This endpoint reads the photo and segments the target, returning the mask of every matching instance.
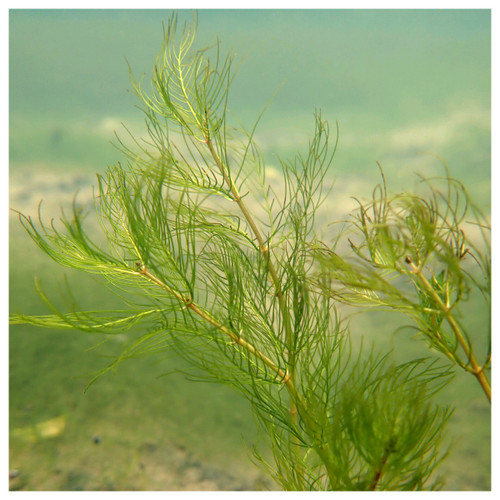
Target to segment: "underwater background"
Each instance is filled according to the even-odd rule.
[[[491,16],[489,10],[199,10],[197,48],[221,41],[223,53],[232,52],[239,67],[231,89],[229,107],[233,117],[249,130],[275,92],[257,130],[256,139],[270,168],[278,168],[279,160],[305,150],[314,126],[313,112],[318,109],[339,131],[339,145],[331,172],[337,181],[331,197],[337,214],[349,211],[352,196],[367,197],[380,178],[376,161],[381,163],[391,189],[410,189],[417,181],[416,173],[442,176],[444,160],[451,174],[465,182],[473,199],[488,213],[491,201]],[[103,339],[74,332],[49,331],[20,326],[10,328],[10,450],[11,488],[30,490],[274,489],[268,479],[250,464],[251,446],[262,442],[246,403],[225,387],[190,382],[181,374],[160,377],[171,370],[160,358],[131,360],[83,392],[92,373],[106,365],[107,356],[120,351],[119,339],[93,349]],[[57,217],[78,191],[78,200],[90,202],[96,173],[124,158],[112,144],[115,132],[124,137],[127,133],[122,124],[139,136],[145,124],[131,89],[128,64],[137,79],[143,75],[145,88],[162,41],[163,28],[172,13],[168,10],[11,10],[9,25],[9,93],[10,207],[35,216],[40,198],[45,218]],[[448,428],[453,447],[440,469],[449,490],[486,490],[490,488],[490,408],[471,377],[459,372],[442,399],[457,407]],[[33,277],[38,275],[50,295],[65,295],[65,279],[77,293],[79,305],[93,309],[114,304],[112,295],[92,279],[56,266],[26,237],[13,212],[10,217],[9,310],[42,314],[46,310],[34,290]],[[397,321],[377,314],[360,320],[357,328],[365,333],[367,343],[374,341],[403,355],[430,354],[407,333],[396,333]],[[488,313],[470,306],[478,333],[488,328]],[[190,11],[178,11],[179,21],[192,22]]]

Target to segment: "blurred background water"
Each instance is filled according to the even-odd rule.
[[[377,160],[381,163],[392,188],[409,188],[415,181],[414,173],[442,174],[441,157],[453,175],[465,181],[474,199],[488,212],[490,207],[491,125],[491,31],[489,10],[200,10],[197,44],[200,48],[221,39],[223,51],[230,51],[241,64],[231,90],[230,111],[249,129],[278,87],[255,137],[270,165],[279,165],[278,156],[287,157],[305,148],[313,129],[313,113],[317,108],[340,132],[340,142],[333,169],[340,213],[349,209],[349,196],[366,196],[378,180]],[[188,383],[182,376],[156,378],[166,367],[142,359],[97,383],[84,397],[85,377],[104,363],[90,348],[97,341],[82,335],[11,327],[10,346],[10,385],[11,469],[16,470],[13,487],[23,489],[248,489],[273,488],[259,473],[248,473],[247,443],[260,442],[246,405],[225,388]],[[10,10],[10,207],[34,213],[39,199],[44,198],[44,214],[57,217],[60,205],[70,201],[75,191],[90,199],[94,173],[123,158],[111,144],[115,131],[123,135],[122,123],[140,135],[144,119],[131,92],[127,61],[136,77],[148,78],[162,41],[162,26],[171,16],[168,10]],[[466,402],[457,409],[451,427],[462,435],[444,466],[449,489],[489,489],[489,408],[466,378],[459,391],[450,390],[448,397],[453,404],[467,394]],[[10,310],[37,313],[45,311],[33,290],[33,275],[42,277],[48,289],[56,290],[63,272],[38,253],[12,217],[10,231]],[[77,280],[79,292],[89,307],[103,305],[95,281],[65,271],[69,280]],[[180,21],[191,21],[191,12],[178,11]],[[487,315],[479,316],[478,330],[486,328]],[[384,322],[380,329],[390,333],[394,329]],[[43,438],[46,426],[53,431]]]

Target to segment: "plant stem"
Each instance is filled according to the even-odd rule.
[[[429,282],[423,274],[421,269],[413,264],[414,263],[409,259],[406,260],[410,265],[413,272],[418,278],[432,298],[442,311],[448,323],[452,329],[456,338],[466,355],[473,370],[469,370],[476,378],[481,386],[489,402],[491,403],[491,385],[484,371],[484,367],[480,366],[462,333],[460,328],[450,310],[442,300]]]
[[[383,458],[381,463],[379,467],[375,471],[373,479],[368,489],[371,491],[375,491],[376,490],[383,472],[383,470],[387,462],[388,458],[388,452]]]
[[[188,308],[200,317],[217,328],[223,333],[229,336],[234,343],[239,345],[258,358],[262,361],[276,374],[276,378],[286,385],[291,393],[295,393],[295,388],[288,372],[280,368],[269,358],[240,336],[236,334],[220,323],[207,312],[197,304],[189,297],[185,297],[181,294],[167,285],[147,270],[144,264],[136,274],[144,276],[157,285],[176,297],[179,301],[184,304],[184,307]]]
[[[295,385],[295,355],[293,347],[293,334],[288,310],[285,299],[276,270],[270,257],[270,251],[259,228],[255,222],[250,212],[241,197],[236,186],[228,174],[216,150],[210,137],[206,136],[205,142],[210,152],[212,157],[230,190],[234,200],[238,206],[249,225],[259,245],[259,250],[266,260],[268,272],[276,292],[280,309],[284,323],[285,330],[286,342],[288,349],[288,371],[292,384]],[[297,406],[293,396],[290,401],[290,406],[289,410],[292,422],[297,426],[298,422]]]
[[[298,429],[298,413],[297,404],[299,396],[296,389],[294,339],[289,312],[283,292],[281,287],[279,278],[271,258],[270,250],[258,226],[240,195],[238,190],[224,166],[214,146],[212,141],[207,131],[205,139],[206,144],[214,161],[222,175],[232,195],[258,242],[259,250],[263,256],[267,264],[267,269],[274,287],[285,329],[285,340],[288,352],[287,371],[289,377],[289,389],[289,410],[290,420],[293,426]],[[299,457],[301,449],[298,440],[292,438],[292,446]],[[296,471],[300,474],[301,470]]]

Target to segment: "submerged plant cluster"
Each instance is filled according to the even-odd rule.
[[[354,352],[347,326],[340,318],[337,304],[376,305],[408,314],[415,322],[422,338],[452,363],[473,373],[490,399],[488,372],[490,356],[482,364],[476,359],[470,336],[459,320],[458,305],[475,285],[489,301],[490,273],[486,220],[476,211],[477,226],[487,241],[486,250],[473,247],[462,227],[472,207],[461,184],[446,177],[448,190],[442,193],[429,180],[427,195],[401,194],[391,199],[384,184],[375,190],[372,204],[361,205],[353,220],[349,257],[339,255],[333,245],[321,241],[316,234],[318,209],[332,191],[326,182],[339,136],[331,140],[329,124],[316,112],[314,134],[306,152],[281,163],[284,190],[278,194],[266,178],[266,165],[254,141],[254,132],[231,128],[227,112],[233,60],[221,57],[219,44],[206,50],[194,50],[196,25],[179,27],[174,16],[168,24],[163,48],[155,63],[149,90],[139,80],[133,83],[144,113],[148,136],[145,140],[119,141],[127,165],[117,164],[98,177],[95,205],[100,231],[97,237],[85,225],[85,215],[77,204],[59,226],[20,215],[22,223],[36,244],[58,264],[104,277],[123,300],[123,310],[60,312],[38,286],[52,314],[42,316],[14,315],[11,322],[118,335],[128,332],[132,339],[123,351],[98,377],[125,359],[157,353],[181,355],[203,377],[235,387],[251,404],[256,418],[267,436],[273,459],[255,448],[254,456],[282,488],[289,490],[416,490],[440,486],[434,470],[444,456],[440,448],[443,429],[452,411],[431,399],[452,378],[452,364],[438,364],[436,359],[416,359],[397,365],[388,354]],[[473,261],[481,273],[467,267]]]

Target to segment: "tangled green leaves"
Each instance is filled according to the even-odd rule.
[[[352,263],[334,253],[315,236],[317,211],[330,192],[326,181],[339,135],[331,145],[329,125],[316,113],[314,134],[306,152],[289,161],[282,161],[283,192],[276,192],[266,180],[267,171],[251,132],[232,128],[227,121],[228,90],[233,77],[231,58],[221,59],[219,44],[211,49],[194,50],[195,25],[180,30],[174,16],[167,27],[162,52],[155,64],[149,94],[137,80],[133,84],[145,115],[148,137],[129,146],[119,142],[127,165],[117,164],[98,177],[95,209],[98,225],[88,224],[76,201],[70,215],[51,225],[20,215],[22,223],[38,247],[61,265],[102,276],[123,299],[123,310],[60,312],[40,288],[40,294],[53,313],[43,316],[15,315],[10,322],[119,335],[127,330],[133,339],[103,373],[125,359],[156,353],[177,353],[212,380],[232,386],[250,401],[256,417],[269,438],[274,463],[256,449],[255,456],[285,490],[414,490],[437,486],[435,468],[444,455],[440,449],[443,427],[452,412],[435,404],[431,398],[451,377],[451,370],[420,358],[397,366],[388,355],[353,353],[348,330],[337,312],[336,302],[371,302],[412,314],[433,344],[455,356],[442,329],[450,315],[439,307],[462,297],[465,277],[459,272],[464,245],[458,219],[445,226],[446,218],[436,212],[437,193],[430,202],[414,197],[374,200],[371,216],[362,205],[355,225],[365,240],[351,245],[359,260]],[[418,277],[436,251],[445,269],[424,282]],[[411,280],[417,292],[409,295],[390,282],[391,273],[398,273]],[[391,219],[405,225],[403,231],[393,232]]]
[[[325,293],[344,303],[357,306],[374,306],[404,313],[413,320],[421,336],[433,348],[476,377],[486,397],[491,401],[491,387],[487,374],[491,361],[491,330],[480,337],[472,335],[463,321],[462,305],[473,293],[482,298],[486,312],[491,313],[491,299],[490,225],[488,219],[471,201],[463,184],[447,175],[441,178],[420,180],[424,193],[400,193],[392,197],[388,195],[385,181],[374,190],[372,202],[365,205],[360,202],[348,239],[351,257],[340,256],[332,249],[321,245],[315,248],[319,259],[324,265],[318,283]],[[484,361],[480,363],[476,357],[478,352],[484,352]]]

